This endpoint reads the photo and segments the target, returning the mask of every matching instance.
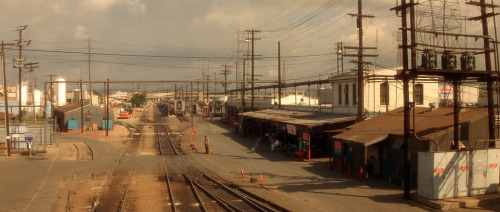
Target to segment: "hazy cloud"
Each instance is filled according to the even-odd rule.
[[[74,28],[74,36],[75,40],[82,40],[87,39],[89,38],[88,29],[85,27],[79,24],[77,24]]]
[[[67,80],[80,79],[79,75],[67,70],[88,70],[87,55],[40,52],[30,52],[29,49],[88,52],[86,39],[92,38],[92,52],[137,55],[172,56],[177,57],[128,57],[92,55],[91,68],[96,79],[156,79],[201,78],[201,64],[204,57],[210,58],[210,67],[212,73],[220,69],[222,64],[232,65],[232,74],[229,78],[234,79],[234,74],[242,71],[240,66],[235,70],[236,59],[231,57],[246,51],[249,43],[238,42],[236,34],[237,30],[254,29],[262,31],[256,34],[255,53],[264,57],[256,62],[255,74],[263,74],[262,80],[275,79],[277,75],[277,42],[281,41],[281,54],[286,77],[290,79],[312,76],[317,79],[332,72],[336,67],[336,55],[331,53],[335,51],[337,41],[350,46],[356,46],[358,41],[356,19],[347,14],[357,12],[357,6],[353,1],[331,0],[303,1],[275,0],[248,0],[244,1],[224,0],[147,0],[17,0],[5,2],[0,19],[0,36],[2,40],[9,41],[18,39],[18,34],[11,29],[20,25],[30,25],[23,33],[24,38],[33,41],[24,54],[28,61],[41,62],[35,77],[46,79],[48,74],[67,75]],[[389,8],[397,6],[395,0],[365,0],[363,11],[376,17],[363,20],[365,28],[364,36],[365,46],[379,46],[377,62],[389,66],[396,64],[398,42],[396,36],[401,26],[401,19]],[[477,22],[467,27],[469,32],[479,28]],[[356,65],[345,60],[346,70]],[[9,58],[16,57],[16,51],[7,53]],[[478,11],[469,9],[469,15]],[[14,76],[8,79],[16,82]]]

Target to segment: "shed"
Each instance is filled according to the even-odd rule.
[[[330,155],[332,147],[330,141],[330,135],[342,132],[342,129],[355,123],[357,116],[343,115],[327,113],[269,109],[262,110],[243,113],[244,120],[244,131],[251,136],[256,134],[261,136],[267,134],[273,137],[277,137],[286,144],[292,145],[296,150],[300,151],[307,152],[307,158],[316,157],[325,157]]]
[[[335,152],[336,159],[342,161],[344,165],[352,164],[353,170],[359,170],[359,167],[363,167],[372,163],[373,167],[368,167],[368,172],[373,172],[374,175],[388,176],[396,171],[397,167],[402,165],[404,154],[403,148],[404,134],[403,124],[404,118],[404,111],[402,107],[370,119],[355,124],[347,128],[348,130],[332,137],[336,147],[341,148]],[[453,108],[447,108],[441,107],[431,111],[428,107],[417,107],[415,110],[410,112],[411,120],[411,127],[415,132],[411,137],[411,146],[413,161],[412,166],[416,168],[417,162],[417,152],[440,151],[449,151],[453,140]],[[462,146],[467,148],[484,147],[484,143],[476,141],[488,139],[487,108],[465,108],[460,114],[460,139]],[[415,118],[412,117],[415,112]]]
[[[82,113],[81,107],[81,103],[72,103],[54,109],[54,114],[57,120],[57,124],[64,130],[68,130],[70,126],[75,126],[75,119],[77,122],[76,126],[81,125]],[[85,129],[96,124],[99,129],[102,129],[103,125],[103,121],[106,117],[105,109],[87,103],[83,105],[83,124]],[[108,111],[109,120],[114,120],[114,114],[110,111]],[[77,128],[73,130],[78,130]]]

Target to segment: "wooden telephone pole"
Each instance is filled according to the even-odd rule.
[[[358,60],[352,62],[357,63],[357,95],[358,99],[357,103],[358,107],[358,116],[357,121],[362,121],[364,116],[364,66],[365,62],[364,61],[364,57],[369,56],[377,56],[375,55],[364,55],[362,50],[367,49],[363,45],[363,18],[373,18],[373,15],[364,15],[362,12],[362,0],[358,0],[358,14],[349,14],[350,16],[357,17],[358,39],[359,42],[358,47],[350,47],[358,50],[358,54],[354,56],[356,56]],[[348,54],[343,56],[349,56]],[[373,47],[368,47],[371,49]],[[344,47],[347,49],[348,47]],[[350,55],[353,56],[355,55]]]

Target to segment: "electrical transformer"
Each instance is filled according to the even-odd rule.
[[[461,70],[475,70],[475,58],[472,53],[468,52],[465,52],[461,54],[460,60],[461,66]]]
[[[434,51],[435,50],[429,49],[424,49],[422,56],[421,54],[422,68],[424,68],[433,69],[437,67],[437,56]]]
[[[453,51],[446,50],[448,51],[444,51],[443,55],[441,57],[441,63],[442,69],[447,69],[452,70],[456,69],[457,65],[457,58]]]

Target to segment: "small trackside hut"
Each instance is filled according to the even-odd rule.
[[[81,103],[72,103],[54,109],[54,114],[56,118],[58,126],[60,127],[62,131],[75,130],[79,130],[81,124],[82,116]],[[103,122],[106,118],[106,114],[105,109],[87,103],[83,105],[83,124],[85,128],[96,125],[100,130],[104,126]],[[108,111],[109,120],[113,120],[114,116],[113,112]]]

